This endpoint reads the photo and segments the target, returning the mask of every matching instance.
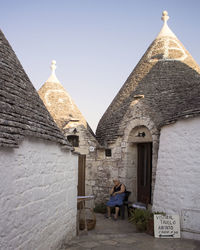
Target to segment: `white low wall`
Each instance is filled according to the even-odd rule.
[[[0,249],[6,250],[9,249],[38,250],[57,249],[64,240],[72,239],[76,232],[77,189],[78,156],[73,154],[69,151],[63,149],[55,143],[32,138],[27,138],[21,143],[19,148],[15,149],[0,148]]]
[[[161,129],[160,143],[159,150],[155,189],[154,196],[153,209],[157,211],[163,211],[172,214],[179,214],[181,219],[182,236],[189,238],[200,239],[200,118],[193,118],[190,119],[179,121],[174,124],[166,126]]]

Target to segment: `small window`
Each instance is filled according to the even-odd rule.
[[[105,149],[105,156],[107,157],[111,157],[112,155],[111,149]]]
[[[73,147],[79,147],[79,136],[74,135],[71,135],[67,136],[68,141],[72,144]]]

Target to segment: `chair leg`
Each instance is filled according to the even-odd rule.
[[[130,213],[129,206],[127,205],[126,204],[127,210],[127,214],[129,219]]]

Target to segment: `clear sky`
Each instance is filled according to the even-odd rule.
[[[37,91],[48,78],[50,74],[50,64],[52,59],[57,60],[57,66],[56,75],[60,81],[77,105],[94,131],[101,117],[127,78],[142,56],[150,44],[159,32],[162,26],[161,16],[163,10],[167,10],[169,14],[170,18],[168,22],[169,26],[192,55],[199,65],[200,63],[200,0],[99,0],[0,0],[0,20],[1,28],[17,55]]]

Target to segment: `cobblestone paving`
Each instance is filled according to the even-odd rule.
[[[81,235],[75,238],[61,249],[64,250],[112,250],[116,249],[123,250],[131,249],[136,250],[200,250],[200,241],[189,240],[183,239],[157,239],[149,235],[144,233],[137,233],[135,227],[126,220],[121,220],[115,221],[106,219],[101,215],[97,213],[97,224],[95,229],[88,232],[88,235]]]

